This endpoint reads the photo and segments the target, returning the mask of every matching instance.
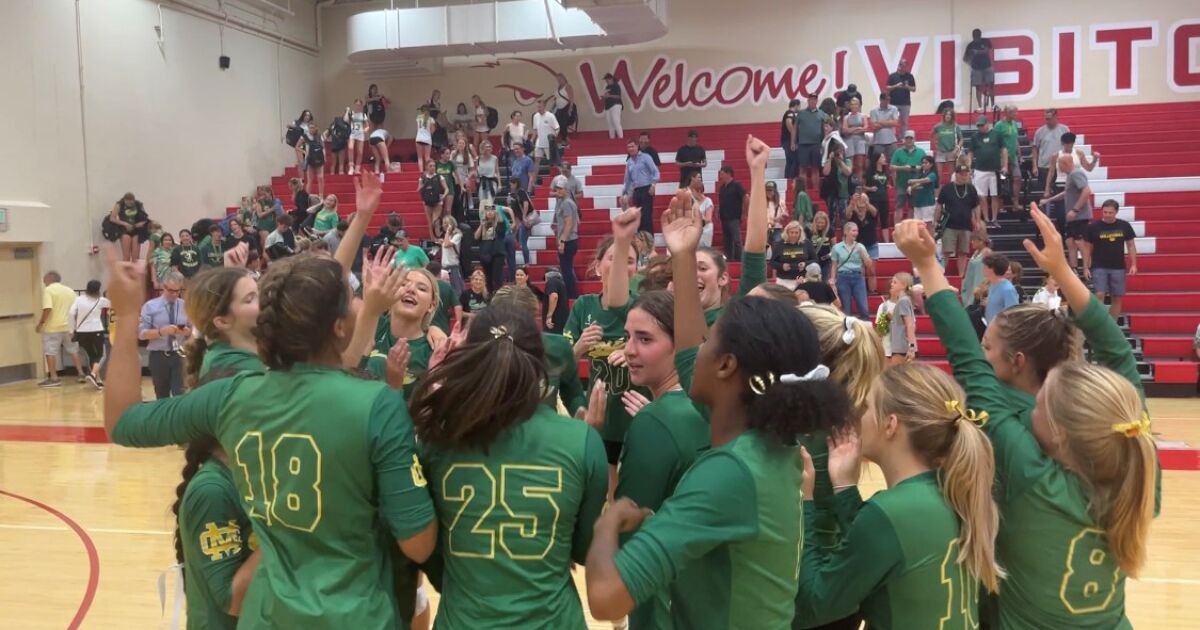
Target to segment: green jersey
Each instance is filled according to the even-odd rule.
[[[410,400],[417,385],[427,370],[433,351],[427,337],[423,335],[419,338],[408,340],[410,355],[404,378],[403,390],[406,400]],[[386,381],[387,353],[374,350],[365,358],[361,367],[369,372],[381,381]]]
[[[237,627],[238,618],[228,614],[232,600],[232,585],[234,576],[253,550],[255,543],[250,522],[243,507],[229,467],[214,457],[203,464],[188,484],[181,499],[178,516],[180,542],[183,549],[187,611],[187,626],[189,630],[231,630]]]
[[[621,400],[622,394],[632,388],[627,367],[610,365],[608,359],[611,354],[624,349],[627,339],[624,328],[628,312],[632,306],[631,301],[620,307],[611,309],[601,306],[601,296],[596,294],[581,295],[573,304],[563,334],[572,345],[593,322],[602,327],[602,338],[585,355],[589,366],[587,390],[590,390],[595,379],[602,379],[608,392],[608,400],[605,422],[601,434],[607,442],[622,442],[631,420]]]
[[[150,260],[155,277],[161,282],[165,281],[166,277],[171,270],[172,256],[173,250],[159,246],[154,249],[150,256]]]
[[[1019,131],[1019,125],[1017,121],[1010,122],[1006,119],[1002,119],[994,124],[994,130],[1002,137],[1004,146],[1008,151],[1008,158],[1010,162],[1018,162],[1018,152],[1019,146],[1018,141]]]
[[[487,450],[446,451],[426,446],[424,454],[440,524],[438,560],[441,566],[429,574],[442,595],[436,626],[441,630],[550,628],[554,630],[587,627],[570,569],[572,562],[584,563],[591,541],[593,526],[605,503],[608,479],[605,450],[599,435],[584,423],[539,406],[531,418],[502,432]]]
[[[891,159],[892,166],[896,168],[895,179],[895,186],[897,190],[907,190],[907,185],[910,180],[918,176],[919,167],[922,160],[926,154],[923,149],[916,147],[910,152],[906,149],[902,147],[895,149]],[[912,171],[900,167],[914,167]]]
[[[451,332],[451,314],[454,308],[460,305],[460,300],[458,294],[450,284],[445,281],[438,279],[438,287],[439,303],[431,322],[431,326],[437,327],[448,334]]]
[[[113,433],[113,442],[124,446],[147,447],[185,443],[201,435],[214,435],[229,455],[237,492],[250,518],[263,556],[243,606],[238,628],[392,629],[408,621],[398,617],[391,562],[378,546],[382,537],[403,541],[423,531],[435,517],[417,456],[410,418],[402,395],[384,384],[355,377],[341,370],[300,364],[288,370],[250,372],[211,382],[183,396],[133,405],[122,415]]]
[[[692,630],[719,629],[775,629],[788,627],[792,622],[802,540],[800,459],[795,448],[776,445],[758,431],[748,430],[728,443],[701,454],[657,513],[647,519],[615,556],[615,564],[633,601],[642,604],[664,589],[669,589],[673,627]]]
[[[800,572],[800,586],[796,601],[796,628],[805,627],[803,620],[819,615],[831,618],[845,617],[858,609],[871,629],[946,628],[978,628],[978,582],[958,560],[960,555],[959,520],[940,490],[936,471],[926,471],[874,495],[864,506],[856,489],[842,492],[833,499],[842,518],[847,520],[845,543],[834,550],[806,541]],[[815,524],[817,508],[814,502],[805,502],[805,526]]]
[[[1125,614],[1125,579],[1107,545],[1103,530],[1089,514],[1090,493],[1082,479],[1042,452],[1026,421],[1018,421],[1006,394],[983,355],[970,322],[950,290],[926,298],[927,309],[944,344],[956,379],[965,387],[970,407],[990,413],[984,429],[993,444],[997,473],[997,498],[1003,522],[996,543],[997,562],[1008,571],[990,621],[998,629],[1132,628]],[[1131,348],[1102,305],[1093,297],[1089,307],[1076,319],[1092,346],[1097,359],[1130,379],[1141,393]]]
[[[239,371],[261,371],[266,369],[257,354],[233,347],[227,343],[218,341],[213,343],[207,350],[201,364],[198,378],[203,379],[208,372],[214,369],[233,369]]]
[[[586,408],[588,400],[578,373],[578,367],[571,342],[561,335],[543,332],[542,336],[545,350],[547,377],[547,385],[542,403],[552,410],[557,410],[557,402],[560,397],[568,415],[574,415],[580,408]]]
[[[615,496],[629,498],[642,507],[657,511],[666,499],[672,495],[680,480],[697,458],[711,447],[711,438],[708,424],[695,408],[686,394],[680,390],[673,390],[650,402],[635,415],[626,436],[620,458]],[[650,601],[639,606],[630,616],[630,626],[639,630],[664,626],[669,618],[669,606],[665,597],[656,596]]]
[[[436,164],[436,171],[444,180],[446,184],[449,197],[454,198],[457,194],[457,187],[458,183],[455,176],[457,167],[454,161],[438,161]]]
[[[223,267],[224,261],[223,252],[220,243],[215,243],[210,240],[200,245],[199,250],[200,263],[202,268]]]
[[[998,129],[994,128],[987,133],[978,133],[972,137],[968,144],[970,151],[973,156],[973,168],[978,171],[992,172],[1001,170],[1001,151],[1004,147],[1004,139]]]

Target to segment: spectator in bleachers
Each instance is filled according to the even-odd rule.
[[[994,127],[987,116],[980,116],[976,122],[977,132],[966,145],[974,172],[974,184],[980,197],[984,219],[989,228],[999,228],[999,217],[1001,202],[999,197],[998,182],[999,175],[1007,175],[1009,171],[1009,160],[1007,148],[1001,135]]]
[[[861,102],[863,101],[862,95],[858,90],[856,84],[851,83],[843,90],[838,94],[835,100],[838,110],[838,117],[844,116],[849,110],[850,101],[857,99]]]
[[[559,144],[565,148],[569,143],[569,130],[576,117],[574,113],[574,92],[564,73],[557,73],[556,78],[556,86],[554,94],[554,112],[560,129]]]
[[[392,138],[387,130],[381,127],[374,127],[370,134],[368,142],[372,148],[375,159],[375,167],[376,173],[382,177],[391,170],[390,152],[390,146]]]
[[[1127,221],[1117,218],[1119,204],[1110,198],[1102,204],[1101,218],[1087,226],[1083,246],[1085,275],[1092,280],[1097,298],[1103,303],[1107,295],[1111,300],[1110,313],[1115,320],[1122,314],[1122,304],[1126,289],[1126,276],[1136,275],[1138,271],[1137,264],[1136,236],[1132,227]]]
[[[891,103],[889,94],[885,92],[879,96],[879,106],[871,111],[869,117],[869,126],[873,134],[868,155],[884,154],[889,160],[894,151],[898,140],[897,130],[900,123],[900,113],[897,107]]]
[[[1018,295],[1019,302],[1023,303],[1026,301],[1027,293],[1023,283],[1023,278],[1024,266],[1018,261],[1010,260],[1007,277],[1013,283]]]
[[[510,115],[510,121],[506,126],[502,138],[502,148],[504,151],[504,161],[511,165],[514,157],[513,150],[519,145],[524,151],[524,144],[526,140],[527,133],[526,126],[522,120],[522,112],[514,110]]]
[[[533,162],[525,153],[525,148],[522,142],[512,144],[512,156],[510,160],[510,168],[509,175],[510,181],[514,179],[518,182],[521,189],[527,190],[531,190],[533,183],[532,173],[533,169]]]
[[[381,127],[386,117],[386,110],[391,104],[390,99],[380,93],[377,84],[370,84],[366,95],[365,112],[369,120],[374,127]]]
[[[649,155],[641,150],[638,144],[631,141],[627,143],[627,156],[622,195],[620,202],[621,208],[636,207],[641,208],[640,231],[654,232],[653,223],[653,199],[655,192],[655,186],[660,179],[660,172],[658,167]]]
[[[936,199],[939,181],[934,156],[926,155],[921,160],[919,172],[908,183],[908,195],[913,207],[913,215],[915,219],[925,222],[932,233],[934,226]]]
[[[1070,131],[1068,126],[1058,122],[1057,110],[1049,107],[1044,113],[1045,124],[1036,131],[1032,140],[1032,148],[1031,173],[1037,179],[1039,190],[1048,190],[1046,179],[1048,174],[1052,170],[1051,165],[1062,149],[1062,136]]]
[[[824,159],[822,153],[823,127],[825,123],[831,121],[830,117],[817,107],[818,95],[814,93],[806,95],[806,107],[798,111],[795,116],[798,169],[808,181],[808,190],[819,191],[820,181],[819,171]]]
[[[179,272],[185,279],[190,278],[200,271],[201,265],[200,253],[194,244],[191,231],[184,229],[179,232],[179,245],[172,251],[170,263],[173,270]]]
[[[923,149],[916,146],[915,141],[915,132],[910,129],[904,133],[902,146],[894,152],[890,159],[891,163],[891,171],[894,175],[896,203],[892,224],[898,224],[909,217],[910,200],[908,183],[920,170],[920,164],[926,155]]]
[[[173,273],[164,280],[162,295],[145,303],[141,310],[138,332],[139,338],[148,341],[149,361],[148,365],[157,399],[183,395],[183,362],[179,351],[192,334],[191,325],[187,317],[185,304],[181,296],[184,280],[181,275]]]
[[[221,243],[221,251],[224,252],[232,249],[240,243],[245,243],[250,251],[257,251],[260,244],[259,239],[245,231],[244,227],[240,221],[235,219],[229,222],[230,232],[225,236]]]
[[[487,119],[488,117],[488,106],[484,103],[479,95],[473,95],[471,98],[474,116],[472,145],[477,151],[480,144],[486,139],[490,129]]]
[[[270,260],[278,260],[291,255],[295,253],[296,245],[295,234],[292,230],[293,220],[290,215],[282,215],[276,218],[276,228],[267,236],[265,251]]]
[[[713,201],[705,194],[702,173],[694,170],[687,187],[692,195],[693,203],[693,209],[699,213],[702,224],[700,243],[701,247],[711,247],[714,233],[713,220]]]
[[[484,141],[480,146],[480,153],[476,162],[476,170],[478,182],[479,197],[481,201],[494,198],[499,187],[499,159],[493,152],[493,147],[491,141]]]
[[[867,321],[871,317],[868,311],[867,288],[865,274],[870,273],[873,267],[871,259],[865,248],[857,242],[858,226],[851,222],[844,224],[842,231],[843,240],[832,247],[831,255],[832,265],[829,284],[836,287],[845,312]]]
[[[424,171],[418,181],[418,193],[423,203],[425,216],[431,235],[437,233],[434,226],[445,216],[451,216],[443,212],[444,201],[449,195],[449,186],[445,177],[437,172],[437,163],[433,161],[426,161]],[[486,200],[490,201],[491,197]]]
[[[152,284],[155,290],[160,290],[162,282],[171,271],[171,261],[175,247],[174,238],[170,233],[164,233],[161,237],[159,245],[151,251],[148,263],[150,267]]]
[[[202,269],[224,266],[224,259],[222,245],[224,239],[224,235],[221,226],[216,223],[212,223],[209,228],[208,235],[201,242],[198,248]]]
[[[603,78],[605,83],[604,92],[605,119],[610,139],[617,139],[623,137],[622,119],[623,103],[621,88],[611,73],[606,73]]]
[[[463,235],[458,228],[457,223],[453,217],[442,217],[443,232],[441,239],[441,267],[449,275],[449,282],[456,293],[461,293],[464,288],[464,281],[462,271],[461,251]]]
[[[867,194],[860,185],[852,195],[847,206],[847,221],[857,223],[859,230],[858,242],[864,246],[873,262],[879,258],[878,238],[879,211],[871,202]],[[869,292],[874,293],[875,285],[873,275],[869,275],[868,280]]]
[[[414,141],[419,171],[424,172],[426,162],[433,161],[432,152],[432,135],[436,122],[430,113],[427,105],[422,105],[418,110],[416,121],[416,129]],[[465,110],[465,105],[460,104]]]
[[[945,230],[942,237],[942,246],[947,265],[951,259],[956,260],[956,272],[961,275],[966,273],[971,237],[974,230],[982,228],[982,221],[978,194],[971,182],[970,168],[963,165],[956,167],[953,179],[941,187],[938,193],[933,221],[934,226],[941,225],[942,215],[946,215]]]
[[[448,146],[440,150],[435,150],[438,160],[435,164],[437,174],[442,177],[446,187],[446,195],[442,198],[441,215],[461,217],[454,212],[460,186],[456,175],[457,171],[457,165],[453,159],[454,149]],[[431,230],[435,222],[431,221],[430,225]]]
[[[336,252],[349,227],[349,222],[345,219],[340,219],[334,229],[326,233],[322,238],[329,247],[329,251]]]
[[[540,99],[537,103],[537,111],[533,116],[531,132],[534,140],[534,164],[535,184],[540,180],[541,166],[542,161],[545,160],[552,164],[557,161],[557,149],[555,145],[560,129],[559,123],[553,112],[548,112],[546,102]]]
[[[785,154],[785,178],[794,182],[798,189],[801,181],[801,168],[798,139],[799,130],[797,116],[800,110],[801,103],[800,99],[791,99],[787,108],[781,120],[780,133],[780,142]]]
[[[574,260],[578,247],[580,215],[576,202],[568,196],[566,189],[556,183],[552,188],[551,194],[556,198],[554,213],[554,231],[559,261],[565,287],[565,299],[573,299],[578,296]],[[560,326],[565,325],[565,320],[557,322]]]
[[[911,95],[916,89],[915,77],[911,73],[909,67],[909,60],[902,58],[898,63],[897,71],[887,77],[887,87],[891,103],[899,112],[899,135],[903,136],[909,129],[908,123],[911,104]]]
[[[693,129],[688,132],[686,143],[678,149],[675,158],[676,163],[680,170],[680,188],[685,187],[691,183],[693,174],[699,174],[707,165],[706,150],[698,144],[698,132]]]
[[[889,286],[889,299],[893,304],[890,310],[889,327],[889,345],[891,352],[887,365],[897,365],[915,360],[918,348],[916,334],[916,320],[912,297],[913,287],[913,276],[903,271],[894,275]]]
[[[475,233],[475,239],[479,246],[479,254],[482,265],[486,273],[488,290],[491,294],[504,285],[504,268],[506,256],[505,243],[507,232],[506,222],[501,219],[497,208],[493,206],[489,207],[485,206],[484,215]],[[411,247],[407,249],[418,249]]]
[[[809,262],[815,262],[816,256],[811,243],[806,239],[803,227],[798,221],[792,221],[784,228],[782,241],[772,246],[772,254],[771,265],[776,273],[776,283],[790,289],[795,290]]]
[[[882,238],[884,242],[890,241],[890,212],[889,185],[891,178],[889,171],[889,154],[881,151],[872,153],[869,160],[868,167],[862,184],[870,202],[876,209]]]
[[[347,114],[350,126],[349,145],[349,175],[355,175],[360,171],[363,155],[363,151],[366,141],[366,128],[368,119],[364,109],[364,102],[360,99],[355,99]]]
[[[1007,151],[1009,180],[1011,180],[1011,211],[1015,213],[1023,210],[1020,195],[1022,187],[1022,176],[1020,162],[1019,137],[1020,121],[1016,119],[1017,109],[1015,105],[1005,105],[1004,110],[1004,117],[993,126],[1004,140],[1004,145]]]
[[[1011,280],[1007,277],[1010,269],[1010,261],[1005,255],[993,253],[983,257],[983,276],[988,285],[986,307],[984,315],[985,320],[988,324],[993,321],[997,315],[1007,309],[1020,303],[1020,296]]]
[[[276,217],[282,213],[282,202],[275,198],[270,186],[260,186],[253,207],[252,217],[246,218],[239,217],[243,224],[243,229],[253,224],[254,230],[246,230],[259,239],[259,248],[265,243],[266,237],[276,224]]]
[[[783,231],[786,225],[792,220],[788,212],[781,195],[774,180],[768,180],[765,185],[766,192],[768,227],[768,246],[773,248],[782,241]]]
[[[989,104],[994,105],[994,86],[995,80],[993,66],[994,50],[991,40],[983,37],[980,29],[973,29],[972,34],[972,40],[964,50],[963,61],[970,65],[970,83],[976,94],[976,102],[982,112]]]
[[[563,161],[560,166],[560,173],[556,178],[560,185],[565,188],[569,197],[578,204],[579,198],[583,197],[583,189],[582,185],[572,172],[572,166],[569,162]]]
[[[834,225],[841,225],[844,219],[844,215],[849,196],[849,183],[853,170],[851,162],[845,155],[845,146],[840,143],[833,143],[832,147],[828,152],[822,168],[822,175],[821,194]]]
[[[468,314],[476,313],[486,308],[490,298],[490,293],[487,288],[486,281],[486,275],[483,270],[477,269],[471,274],[467,290],[460,293],[460,303],[464,314]]]
[[[1043,199],[1043,203],[1056,203],[1060,198],[1064,200],[1063,207],[1065,211],[1065,235],[1067,239],[1068,263],[1081,275],[1086,272],[1086,267],[1081,273],[1078,269],[1078,254],[1085,246],[1086,231],[1093,218],[1093,195],[1086,173],[1076,160],[1076,156],[1072,153],[1059,152],[1055,171],[1065,174],[1064,188],[1061,192]]]
[[[311,110],[304,109],[297,118],[286,126],[287,132],[285,136],[285,143],[295,150],[296,160],[296,168],[299,176],[303,177],[305,172],[304,163],[304,153],[302,149],[299,145],[299,141],[308,135],[309,124],[313,122],[315,118]]]
[[[725,256],[729,261],[741,261],[741,220],[748,208],[749,196],[742,184],[734,179],[734,169],[729,165],[723,165],[718,172],[718,214],[721,221]]]
[[[977,296],[976,288],[986,283],[983,276],[983,259],[992,253],[991,246],[991,241],[984,230],[976,230],[971,234],[970,243],[972,254],[967,264],[966,270],[963,276],[960,297],[965,308],[976,304]]]
[[[532,234],[533,229],[540,221],[540,216],[528,192],[513,185],[510,190],[507,207],[511,209],[515,221],[514,228],[516,232],[516,243],[520,248],[525,266],[533,263],[528,245],[529,238]],[[514,265],[509,272],[509,280],[512,281],[515,270],[515,256]]]
[[[1074,133],[1068,132],[1060,136],[1061,149],[1056,157],[1051,160],[1051,173],[1057,185],[1064,185],[1069,171],[1058,168],[1061,157],[1065,156],[1070,157],[1075,167],[1080,168],[1087,172],[1092,172],[1098,163],[1100,156],[1099,151],[1092,151],[1090,157],[1084,154],[1083,150],[1075,147],[1077,137]]]
[[[476,155],[464,138],[458,138],[450,156],[450,160],[454,165],[453,175],[455,182],[456,197],[452,202],[453,216],[467,216],[473,209],[473,195],[471,189],[471,181],[477,181],[478,176]],[[438,236],[438,230],[434,229],[431,233],[434,237]],[[434,223],[432,228],[438,228],[440,224]]]
[[[396,249],[393,261],[393,266],[400,267],[410,270],[424,269],[429,262],[428,254],[420,246],[412,244],[405,230],[401,229],[394,235],[393,244]]]
[[[866,134],[868,130],[868,118],[861,113],[861,100],[854,98],[848,101],[849,110],[842,119],[841,128],[841,135],[846,145],[845,156],[851,160],[854,174],[861,179],[865,169],[867,158],[867,143]]]
[[[337,208],[338,202],[338,196],[331,194],[308,209],[308,213],[314,215],[314,218],[311,232],[318,237],[322,237],[328,232],[335,228],[339,219]]]
[[[472,130],[474,118],[467,106],[465,102],[459,102],[456,107],[454,117],[450,120],[452,129],[456,132],[461,131],[469,133]]]
[[[325,140],[315,122],[309,122],[308,127],[308,133],[297,142],[296,148],[304,153],[304,178],[310,186],[315,179],[320,197],[324,195],[324,184]]]
[[[823,272],[821,266],[817,263],[809,263],[805,268],[804,281],[796,286],[795,292],[800,303],[831,304],[841,309],[841,304],[833,288],[826,282],[822,280]]]
[[[930,139],[931,150],[936,159],[940,181],[949,181],[954,173],[963,145],[963,137],[956,120],[956,114],[952,108],[946,108],[942,113],[940,122],[932,128]]]
[[[71,339],[69,312],[77,297],[75,291],[63,284],[60,274],[55,271],[48,271],[43,278],[42,307],[40,318],[35,328],[36,332],[42,336],[43,353],[45,357],[47,378],[38,383],[39,387],[60,387],[62,383],[58,376],[58,360],[62,349],[71,354],[80,382],[84,380],[78,344]]]
[[[1059,292],[1059,287],[1056,281],[1050,276],[1046,276],[1043,286],[1037,291],[1031,301],[1032,304],[1040,305],[1050,310],[1058,310],[1063,307],[1064,302]]]
[[[308,210],[312,205],[311,195],[306,190],[302,179],[297,177],[289,179],[289,187],[293,193],[293,200],[294,204],[293,209],[290,213],[293,219],[293,224],[298,230],[307,222],[311,222]]]
[[[637,145],[640,152],[649,156],[653,162],[655,166],[661,168],[661,159],[659,153],[656,148],[651,145],[651,135],[649,131],[643,131],[639,133]]]
[[[558,334],[562,333],[569,314],[569,300],[566,295],[565,283],[561,272],[557,267],[551,266],[546,269],[545,276],[543,312],[545,319],[545,331]]]
[[[150,221],[141,201],[137,200],[134,194],[129,192],[116,202],[109,216],[109,220],[120,228],[119,242],[123,261],[135,262],[139,261],[141,243],[148,239],[149,231],[148,226]]]
[[[827,211],[818,211],[814,216],[812,226],[806,229],[807,240],[811,242],[817,257],[816,261],[821,268],[822,278],[827,281],[830,277],[831,265],[831,253],[835,233]]]

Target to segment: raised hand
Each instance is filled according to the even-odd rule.
[[[388,311],[401,298],[407,274],[401,269],[387,266],[373,269],[370,274],[366,273],[367,267],[364,263],[364,272],[362,292],[362,308],[369,314],[376,317]]]
[[[602,380],[596,379],[589,394],[589,402],[584,417],[585,422],[590,426],[598,431],[602,430],[605,424],[608,400],[606,385]]]
[[[607,360],[609,364],[615,367],[623,367],[627,365],[627,362],[624,350],[617,350],[610,354]]]
[[[435,349],[433,354],[430,359],[428,366],[429,371],[441,364],[451,351],[463,344],[467,336],[468,328],[460,318],[455,324],[448,338]]]
[[[699,213],[691,208],[690,193],[688,203],[683,203],[677,198],[672,200],[671,208],[664,214],[663,233],[668,249],[672,255],[691,255],[698,249],[703,227]]]
[[[121,256],[115,245],[107,244],[103,248],[109,271],[108,296],[113,308],[122,318],[129,317],[135,317],[140,312],[145,296],[145,287],[146,265],[121,260]]]
[[[231,267],[245,268],[248,259],[249,247],[245,242],[240,242],[238,245],[224,252],[224,266]]]
[[[747,164],[752,171],[756,170],[765,171],[770,151],[770,147],[765,143],[752,135],[748,135],[745,147]]]
[[[858,434],[852,430],[837,436],[836,440],[831,436],[826,438],[829,451],[828,460],[828,470],[831,481],[835,488],[853,486],[857,485],[860,473],[861,449]]]
[[[576,357],[581,357],[585,354],[597,343],[603,338],[603,329],[599,324],[593,323],[584,329],[579,340],[574,346],[574,350]]]
[[[899,250],[915,265],[932,260],[936,261],[936,253],[937,245],[924,222],[913,219],[902,221],[896,226],[894,239]]]
[[[620,213],[612,219],[612,231],[615,238],[627,242],[632,242],[636,235],[640,224],[641,209],[637,207],[630,207]]]
[[[375,176],[363,172],[359,177],[354,179],[356,196],[356,209],[355,214],[356,218],[369,220],[378,208],[382,194],[382,182]]]
[[[1064,254],[1062,238],[1050,219],[1039,209],[1036,203],[1030,203],[1030,210],[1031,215],[1040,232],[1043,244],[1041,249],[1030,239],[1025,239],[1022,243],[1040,269],[1053,276],[1057,273],[1069,272],[1070,268]]]
[[[407,339],[399,339],[388,352],[385,373],[386,382],[393,390],[403,390],[407,373],[407,366],[411,357],[411,353]]]

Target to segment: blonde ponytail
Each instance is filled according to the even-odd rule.
[[[1146,561],[1148,532],[1153,518],[1156,453],[1141,400],[1134,386],[1111,369],[1080,362],[1060,364],[1050,373],[1042,390],[1056,392],[1054,396],[1044,396],[1047,423],[1064,436],[1062,446],[1070,456],[1072,470],[1081,476],[1091,490],[1089,511],[1097,524],[1104,529],[1107,544],[1121,570],[1130,577],[1136,577]]]
[[[883,370],[884,358],[881,340],[870,322],[849,317],[830,305],[806,304],[799,307],[800,312],[808,318],[816,328],[821,349],[821,363],[831,368],[831,379],[845,387],[851,405],[850,416],[856,426],[866,408],[869,395],[877,378]]]
[[[895,415],[907,430],[911,447],[919,458],[932,468],[938,469],[943,495],[958,517],[960,550],[958,559],[990,592],[996,592],[1005,573],[995,560],[995,540],[999,527],[999,512],[993,498],[994,458],[990,442],[976,423],[986,421],[986,416],[978,417],[964,405],[965,392],[947,373],[929,365],[910,363],[891,367],[882,373],[874,390],[874,405],[879,419]]]

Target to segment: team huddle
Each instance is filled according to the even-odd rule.
[[[114,442],[133,448],[188,444],[176,547],[185,571],[189,628],[408,628],[423,610],[421,576],[441,594],[434,626],[440,629],[587,628],[571,567],[583,565],[590,616],[642,629],[923,628],[1127,628],[1124,581],[1141,570],[1159,497],[1157,459],[1131,346],[1068,264],[1058,231],[1034,208],[1044,245],[1024,244],[1041,268],[1059,283],[1072,315],[1030,304],[1007,309],[990,322],[982,344],[937,259],[937,245],[925,223],[907,220],[896,227],[895,241],[923,283],[926,309],[947,351],[953,375],[917,362],[884,369],[883,347],[873,325],[825,305],[787,303],[765,289],[768,228],[765,170],[770,147],[750,136],[746,143],[751,198],[737,292],[722,253],[701,245],[702,220],[685,189],[661,216],[669,258],[665,273],[639,279],[633,243],[642,217],[637,207],[618,214],[594,261],[603,292],[576,299],[563,335],[543,333],[536,299],[526,287],[506,287],[449,332],[433,323],[439,302],[437,278],[425,270],[395,267],[391,250],[364,257],[361,297],[349,287],[349,265],[380,199],[380,183],[369,175],[358,181],[356,212],[335,256],[301,254],[275,262],[257,283],[235,266],[203,272],[189,284],[188,316],[198,331],[188,349],[189,394],[142,403],[136,317],[118,317],[105,395],[105,427]],[[116,313],[137,313],[144,299],[144,268],[112,256],[109,295]],[[864,458],[879,466],[887,487],[864,501],[857,488]],[[576,365],[587,359],[587,386],[581,387]],[[1085,339],[1096,365],[1081,359]]]

